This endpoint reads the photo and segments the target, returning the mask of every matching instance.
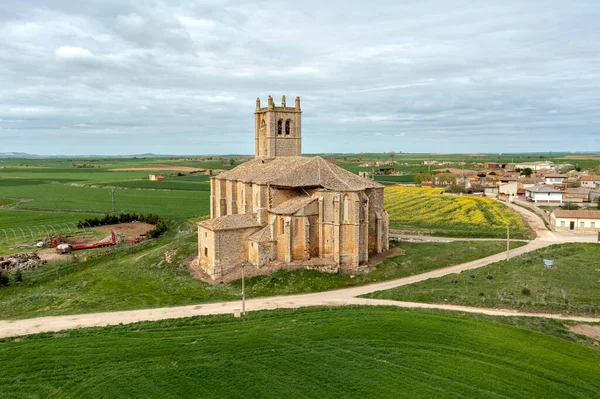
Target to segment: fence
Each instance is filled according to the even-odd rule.
[[[74,234],[89,231],[91,233],[92,229],[90,225],[86,223],[87,227],[78,223],[68,223],[54,224],[50,225],[30,226],[3,228],[0,227],[0,244],[5,243],[23,242],[30,241],[39,240],[59,234]]]

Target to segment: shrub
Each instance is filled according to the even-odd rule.
[[[9,279],[6,273],[0,272],[0,287],[5,287],[9,285]]]
[[[450,193],[467,193],[468,190],[460,185],[452,184],[445,188],[445,192]]]
[[[155,227],[146,234],[150,238],[154,238],[158,237],[166,232],[168,228],[167,220],[157,214],[120,213],[118,214],[107,214],[101,217],[89,218],[77,223],[80,228],[101,226],[122,223],[129,223],[137,221],[154,225]]]
[[[525,287],[523,289],[522,287],[521,293],[525,296],[530,296],[531,294],[531,290],[529,288]]]

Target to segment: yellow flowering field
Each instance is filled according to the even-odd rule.
[[[519,214],[494,199],[466,196],[462,197],[443,195],[443,189],[395,186],[385,187],[385,206],[390,216],[390,225],[391,229],[415,230],[426,234],[463,237],[506,237],[506,225],[510,224],[511,238],[528,238],[528,230]]]

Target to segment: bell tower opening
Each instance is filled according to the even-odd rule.
[[[256,101],[255,120],[255,157],[262,157],[293,156],[301,156],[301,116],[300,97],[296,97],[294,107],[287,107],[285,96],[282,96],[281,106],[275,106],[272,96],[268,96],[268,100],[267,107],[261,107],[261,102],[259,97]]]

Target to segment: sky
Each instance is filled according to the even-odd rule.
[[[285,94],[290,104],[300,95],[303,113],[303,149],[305,153],[344,152],[539,152],[600,151],[600,1],[466,1],[450,0],[428,1],[233,1],[24,0],[0,2],[0,151],[50,155],[115,155],[148,153],[185,155],[254,153],[254,100],[272,95],[277,104]]]

